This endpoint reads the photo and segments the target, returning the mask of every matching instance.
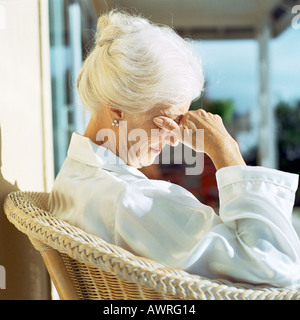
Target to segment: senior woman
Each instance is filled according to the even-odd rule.
[[[213,278],[220,278],[257,284],[267,283],[276,286],[291,286],[300,284],[300,242],[291,222],[295,193],[298,183],[298,176],[272,169],[246,166],[236,142],[226,130],[220,117],[201,110],[189,111],[190,102],[200,96],[204,83],[201,63],[191,44],[177,35],[171,28],[156,25],[143,18],[116,11],[100,16],[94,46],[84,63],[78,77],[77,87],[84,105],[92,114],[84,136],[73,133],[66,159],[55,181],[50,199],[50,207],[53,214],[109,242],[120,246],[137,255],[153,259],[171,267],[181,268],[189,272]],[[212,160],[217,170],[216,175],[219,190],[220,204],[218,216],[212,208],[201,203],[189,192],[180,186],[164,181],[149,179],[137,169],[150,165],[166,144],[176,145],[179,140],[195,150],[206,153]],[[204,130],[204,144],[197,143],[196,130]],[[188,129],[191,139],[184,140],[183,132]]]

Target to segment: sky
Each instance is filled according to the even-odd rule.
[[[236,103],[237,112],[242,113],[247,111],[257,104],[258,94],[258,46],[256,40],[224,40],[222,41],[204,41],[200,43],[200,49],[207,81],[206,91],[208,96],[212,98],[232,98]],[[292,101],[296,99],[300,99],[300,29],[296,30],[290,27],[278,37],[271,40],[270,47],[270,66],[272,102],[275,103],[281,99]]]
[[[252,132],[240,134],[239,138],[245,150],[256,144],[257,136],[258,113],[259,71],[258,45],[256,40],[224,40],[220,41],[201,41],[198,45],[201,53],[206,81],[206,97],[213,99],[233,99],[235,106],[235,110],[237,114],[244,114],[250,111],[252,126]],[[280,101],[284,101],[293,103],[300,99],[300,29],[295,30],[291,26],[279,36],[270,41],[270,80],[271,102],[274,107]]]

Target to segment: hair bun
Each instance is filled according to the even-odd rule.
[[[95,44],[102,47],[105,43],[109,43],[125,34],[129,34],[135,32],[140,29],[142,25],[147,25],[147,22],[143,19],[137,17],[131,16],[128,13],[116,11],[118,10],[114,10],[109,13],[100,16],[97,23],[97,31],[95,39]]]
[[[108,26],[110,22],[108,17],[106,15],[102,15],[104,16],[99,17],[97,24],[97,30],[101,32],[103,30]]]
[[[120,18],[118,13],[110,12],[109,14],[103,15],[98,19],[97,26],[97,32],[95,40],[96,44],[97,45],[101,47],[105,44],[109,44],[114,40],[118,38],[123,34],[126,33],[122,29],[122,21],[120,21]]]

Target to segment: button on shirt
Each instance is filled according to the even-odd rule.
[[[220,278],[234,281],[258,284],[267,283],[276,286],[286,286],[293,287],[300,284],[300,242],[292,224],[292,212],[296,190],[298,185],[298,175],[283,172],[262,167],[234,166],[219,169],[216,174],[220,200],[219,216],[210,207],[202,203],[183,187],[164,181],[149,179],[137,169],[130,166],[106,148],[94,144],[89,138],[73,133],[66,159],[55,181],[50,197],[50,210],[56,216],[88,232],[99,236],[108,242],[120,246],[137,255],[155,260],[170,267],[180,268],[194,274],[198,274],[213,279]]]

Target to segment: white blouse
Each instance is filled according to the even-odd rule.
[[[126,164],[114,154],[105,148],[94,144],[91,140],[76,133],[73,133],[67,157],[55,181],[50,198],[50,209],[52,213],[71,224],[79,227],[88,232],[99,236],[109,242],[120,246],[137,255],[153,259],[168,266],[183,269],[191,273],[202,275],[213,279],[220,278],[257,284],[266,283],[276,286],[294,286],[300,284],[300,242],[292,224],[292,212],[296,190],[298,185],[298,175],[261,167],[235,166],[219,169],[216,174],[220,200],[219,216],[210,207],[201,203],[189,192],[180,186],[164,181],[150,180],[138,170]]]

